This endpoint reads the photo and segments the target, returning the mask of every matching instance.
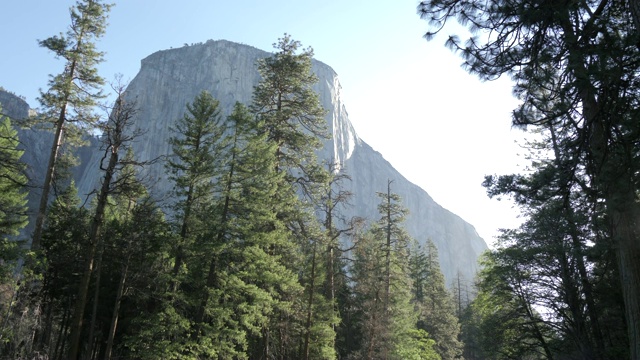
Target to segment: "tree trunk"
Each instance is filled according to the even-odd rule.
[[[570,190],[569,179],[563,183],[563,212],[569,226],[570,235],[573,247],[572,249],[575,259],[586,304],[587,313],[591,321],[591,332],[596,348],[596,355],[602,356],[605,347],[600,326],[600,321],[595,304],[592,287],[591,283],[589,279],[584,260],[583,245],[578,234],[578,227],[575,220],[575,213],[571,203],[571,194]],[[555,131],[553,125],[549,123],[549,127],[555,158],[556,167],[561,171],[565,170],[561,168],[560,157],[560,152]]]
[[[386,237],[385,264],[385,290],[384,307],[385,321],[388,317],[389,306],[390,300],[390,288],[391,286],[390,282],[391,269],[390,271],[391,263],[391,240],[392,236],[391,231],[392,224],[391,213],[391,196],[390,187],[391,181],[388,181],[387,200],[387,206],[386,220],[387,222]]]
[[[103,251],[99,251],[98,257],[96,265],[96,275],[94,295],[91,318],[90,322],[89,337],[90,344],[94,344],[94,337],[97,319],[97,313],[99,301],[100,288],[101,278],[101,268]],[[89,353],[93,353],[93,348],[89,348]]]
[[[184,216],[181,228],[179,242],[176,251],[173,273],[174,277],[172,287],[172,291],[175,292],[177,291],[179,285],[178,276],[180,269],[184,260],[184,246],[188,233],[188,224],[190,220],[190,216],[193,199],[193,186],[189,186],[187,197],[185,204]]]
[[[69,355],[69,360],[74,360],[78,358],[81,333],[90,279],[93,269],[96,251],[100,238],[99,233],[103,221],[105,208],[110,190],[110,185],[115,172],[118,161],[118,150],[119,146],[112,146],[108,167],[105,172],[101,189],[98,199],[95,214],[92,222],[89,236],[90,242],[90,246],[85,261],[84,271],[79,286],[75,309],[71,325],[71,333]]]
[[[310,348],[310,339],[312,322],[315,285],[316,259],[316,249],[317,245],[314,240],[312,249],[311,268],[309,291],[310,291],[308,301],[307,317],[305,327],[305,331],[304,348],[303,352],[304,360],[309,360]]]
[[[225,189],[225,200],[221,217],[221,221],[219,225],[219,229],[216,239],[216,245],[221,245],[224,240],[227,227],[228,216],[231,198],[231,193],[235,168],[236,154],[233,150],[230,162],[231,163]],[[196,324],[201,324],[204,320],[204,316],[209,298],[208,290],[217,287],[217,278],[218,254],[214,253],[212,257],[207,278],[207,281],[203,297],[195,319]],[[237,145],[237,131],[234,140],[234,150]]]
[[[68,329],[68,320],[70,313],[70,307],[65,307],[62,320],[60,324],[60,328],[56,342],[55,348],[51,358],[55,360],[59,359],[64,351],[64,348],[66,336],[65,335]]]
[[[630,359],[640,359],[640,245],[640,210],[635,200],[635,195],[633,191],[628,191],[626,201],[619,206],[612,206],[608,211],[611,219],[613,236],[616,245],[616,252],[625,307],[626,320],[630,350]],[[616,198],[609,202],[617,202]]]
[[[119,310],[124,292],[126,281],[130,256],[128,256],[122,270],[121,277],[119,282],[113,311],[112,316],[108,338],[105,351],[104,360],[111,360],[111,354],[118,321],[119,314]]]
[[[66,103],[62,106],[58,120],[56,121],[55,128],[54,138],[48,162],[47,170],[45,175],[39,207],[36,219],[35,227],[31,247],[31,251],[38,251],[41,246],[41,240],[46,211],[48,206],[49,194],[56,163],[60,148],[62,144],[64,125],[65,121],[67,104]],[[72,70],[75,66],[75,60],[72,64]]]
[[[588,139],[589,153],[593,164],[592,171],[594,182],[603,195],[612,230],[612,236],[616,252],[625,307],[625,315],[631,359],[640,359],[640,261],[640,211],[637,204],[632,171],[632,165],[615,157],[618,152],[626,153],[623,145],[609,141],[609,127],[601,115],[595,89],[588,75],[585,63],[579,52],[578,38],[573,31],[569,13],[565,13],[562,24],[566,42],[570,51],[567,58],[569,67],[576,79],[576,89],[582,103],[584,121],[589,127]]]

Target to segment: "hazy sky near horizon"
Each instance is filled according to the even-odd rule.
[[[344,102],[356,132],[407,178],[424,189],[441,205],[471,223],[489,244],[500,227],[517,226],[516,212],[508,200],[489,200],[481,184],[485,175],[511,173],[522,170],[526,162],[519,154],[524,152],[515,141],[522,138],[521,132],[511,128],[511,112],[517,104],[508,79],[482,83],[460,67],[462,60],[443,45],[455,27],[428,43],[422,36],[429,25],[416,14],[417,0],[364,1],[360,0],[329,0],[319,1],[287,0],[266,1],[254,0],[231,1],[211,0],[114,0],[106,34],[97,44],[98,49],[105,52],[105,62],[99,66],[100,74],[108,80],[120,73],[126,79],[133,79],[140,67],[140,60],[156,51],[189,44],[221,39],[247,44],[271,52],[273,43],[286,32],[305,46],[313,46],[316,58],[332,67],[339,75]],[[58,74],[64,65],[36,42],[66,30],[70,21],[68,10],[75,0],[22,0],[4,2],[0,25],[3,53],[0,57],[0,86],[26,98],[31,107],[38,108],[38,89],[47,89],[48,74]]]

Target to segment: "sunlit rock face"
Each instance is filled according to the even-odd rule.
[[[335,72],[325,64],[314,60],[313,69],[319,80],[314,88],[327,112],[326,118],[331,138],[318,153],[321,159],[337,162],[352,178],[342,185],[354,194],[350,206],[342,210],[345,217],[358,216],[373,222],[380,217],[377,212],[378,198],[375,192],[386,192],[388,180],[392,180],[392,191],[400,195],[409,211],[406,226],[410,234],[423,243],[430,237],[438,247],[442,270],[449,285],[459,272],[467,281],[472,280],[477,269],[477,258],[488,246],[471,225],[439,205],[421,188],[409,182],[379,154],[357,136],[340,96],[341,87]],[[255,63],[259,59],[271,54],[249,46],[226,41],[207,41],[206,43],[159,51],[142,60],[140,71],[127,88],[126,94],[128,101],[135,101],[139,110],[134,123],[144,134],[132,144],[136,155],[141,160],[151,160],[168,155],[170,151],[168,139],[171,135],[170,129],[175,120],[184,115],[187,103],[203,90],[209,91],[220,102],[224,116],[228,115],[236,101],[250,105],[253,88],[260,80]],[[101,174],[97,169],[97,163],[102,156],[96,145],[87,165],[78,170],[77,183],[81,194],[87,194],[99,184]],[[161,161],[145,169],[145,180],[161,198],[170,190],[171,184]]]

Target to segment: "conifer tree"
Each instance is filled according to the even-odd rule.
[[[12,128],[9,118],[0,115],[0,255],[0,284],[4,284],[11,274],[11,266],[18,258],[18,243],[13,239],[27,223],[26,206],[26,193],[24,189],[26,178],[24,171],[25,166],[20,161],[23,151],[16,149],[19,142],[16,130]]]
[[[391,192],[391,181],[389,181],[387,192],[377,194],[382,199],[378,208],[381,216],[368,232],[364,234],[358,239],[354,250],[355,258],[353,269],[354,292],[357,320],[360,337],[357,341],[359,350],[350,356],[355,359],[434,359],[439,357],[433,352],[433,342],[425,331],[416,327],[418,317],[411,302],[411,292],[412,284],[408,265],[409,251],[408,246],[410,239],[402,225],[407,210],[402,206],[398,195]]]
[[[211,205],[213,194],[213,185],[219,169],[222,153],[221,141],[225,131],[219,108],[219,102],[206,91],[202,91],[191,104],[187,104],[187,111],[182,118],[178,119],[173,129],[175,135],[169,139],[174,154],[169,158],[166,166],[170,172],[170,178],[175,184],[175,194],[177,201],[174,205],[176,220],[176,225],[179,229],[179,241],[175,250],[175,263],[173,272],[175,277],[174,292],[179,282],[178,279],[190,246],[196,237],[204,231],[206,227],[207,207]]]
[[[104,150],[105,154],[100,165],[104,173],[100,190],[96,197],[96,204],[91,223],[89,234],[89,246],[85,255],[83,272],[78,289],[78,294],[70,328],[71,332],[70,338],[69,359],[76,359],[80,354],[81,335],[91,276],[94,270],[97,250],[101,247],[102,240],[101,233],[105,218],[105,213],[110,195],[123,186],[116,181],[118,173],[125,165],[120,157],[120,152],[126,151],[131,141],[139,135],[139,131],[132,128],[134,116],[137,110],[134,103],[128,102],[124,95],[124,85],[120,85],[117,89],[117,98],[104,130]],[[108,159],[107,164],[103,162]]]
[[[301,231],[309,239],[303,251],[305,257],[301,271],[301,283],[305,289],[302,306],[305,318],[303,323],[301,359],[335,359],[336,355],[334,346],[335,336],[335,325],[337,321],[337,315],[334,311],[331,299],[327,298],[323,286],[328,276],[327,272],[334,270],[326,268],[326,256],[330,254],[325,251],[326,245],[329,241],[329,233],[318,227],[310,228],[306,225]],[[315,225],[315,221],[309,220],[307,224]]]
[[[275,171],[275,146],[266,139],[261,123],[257,123],[244,105],[237,103],[227,121],[229,131],[228,152],[219,172],[220,176],[215,188],[216,196],[213,200],[213,226],[199,248],[208,254],[204,263],[203,292],[199,296],[198,309],[195,315],[195,321],[198,338],[198,352],[210,356],[245,359],[249,357],[251,339],[259,336],[261,327],[265,325],[268,315],[281,306],[277,287],[298,289],[296,276],[282,265],[277,256],[270,254],[271,249],[291,247],[286,241],[288,237],[282,223],[274,222],[277,206],[272,205],[272,199],[283,175]]]
[[[49,357],[55,359],[63,356],[68,342],[70,320],[78,290],[78,285],[83,268],[84,255],[89,245],[87,234],[89,233],[90,217],[88,209],[80,206],[81,202],[74,182],[72,180],[67,187],[61,190],[51,204],[42,237],[42,251],[46,260],[41,292],[42,306],[46,315],[42,328],[43,337],[38,347],[45,349],[49,343]]]
[[[320,148],[323,140],[329,137],[326,130],[325,111],[312,87],[318,80],[311,70],[313,53],[313,49],[309,47],[297,53],[302,43],[293,39],[286,33],[273,47],[278,51],[272,56],[258,61],[258,70],[263,80],[255,87],[251,109],[264,122],[269,141],[273,141],[277,147],[278,169],[287,173],[287,180],[297,185],[305,194],[314,193],[313,184],[326,182],[326,174],[318,163],[314,151]]]
[[[124,167],[118,172],[116,191],[114,195],[114,218],[108,226],[105,232],[114,231],[110,236],[104,233],[105,253],[110,247],[120,251],[115,251],[119,256],[114,256],[111,262],[107,257],[107,264],[120,265],[117,273],[117,279],[116,293],[114,299],[104,353],[104,359],[109,360],[112,355],[121,307],[130,279],[130,268],[135,266],[135,262],[140,262],[146,255],[139,252],[147,250],[148,242],[152,242],[154,237],[162,237],[162,219],[158,218],[158,208],[146,193],[146,189],[137,178],[135,166],[137,163],[134,158],[132,149],[127,147],[127,153],[121,162]],[[96,296],[94,307],[98,307],[98,300]],[[94,340],[89,336],[90,341]],[[97,292],[101,289],[97,288]]]
[[[319,163],[315,153],[322,145],[322,140],[328,138],[326,131],[325,112],[312,88],[317,79],[311,70],[313,52],[311,48],[304,49],[301,53],[297,53],[302,44],[286,34],[274,46],[277,51],[273,56],[258,61],[258,69],[263,80],[254,88],[253,101],[250,109],[262,123],[269,142],[273,143],[276,148],[276,172],[284,174],[273,202],[282,204],[277,214],[278,220],[284,222],[290,231],[289,241],[297,246],[284,252],[282,247],[275,252],[292,271],[300,271],[300,256],[312,256],[313,246],[308,246],[314,241],[305,230],[319,228],[316,217],[312,216],[312,206],[322,195],[322,187],[328,179],[328,174]],[[292,309],[282,308],[277,320],[264,334],[274,345],[269,350],[281,353],[277,356],[300,356],[300,351],[296,351],[295,339],[300,337],[301,328],[306,328],[304,304],[299,302],[299,296],[282,293],[282,298],[288,298],[291,303]],[[276,332],[276,337],[269,334],[272,330]],[[297,195],[301,195],[304,199],[299,199]]]
[[[431,39],[451,19],[456,19],[480,35],[463,44],[457,36],[450,36],[447,45],[461,52],[468,70],[483,79],[494,79],[503,75],[511,76],[515,80],[514,92],[522,102],[513,113],[513,124],[537,131],[553,129],[562,166],[544,173],[547,184],[557,184],[561,191],[578,188],[596,199],[592,203],[603,207],[606,217],[608,237],[592,238],[615,252],[618,263],[620,286],[624,299],[630,358],[640,358],[640,261],[640,224],[636,219],[640,217],[640,204],[638,200],[638,145],[640,137],[637,106],[640,84],[635,80],[640,67],[637,29],[633,23],[638,20],[637,2],[589,1],[561,3],[554,2],[508,1],[447,0],[445,1],[421,1],[417,11],[434,26],[425,36]],[[585,174],[589,176],[589,182],[582,181]]]
[[[186,108],[185,114],[171,127],[174,134],[169,140],[173,151],[165,165],[174,184],[172,209],[175,234],[171,253],[173,258],[170,285],[159,294],[160,300],[147,319],[137,319],[139,331],[131,335],[127,345],[131,352],[148,359],[159,358],[175,359],[190,356],[215,356],[214,347],[207,345],[206,341],[214,340],[200,335],[203,331],[203,321],[209,295],[206,278],[209,256],[216,256],[215,231],[219,229],[220,221],[216,217],[216,185],[224,181],[222,175],[226,154],[225,124],[220,114],[219,103],[210,93],[202,90]],[[216,334],[206,334],[214,339]],[[217,275],[217,271],[212,271],[212,276]]]
[[[378,354],[382,351],[378,349],[383,345],[383,333],[387,331],[387,327],[384,321],[384,283],[381,275],[384,271],[382,246],[376,240],[371,232],[367,232],[359,237],[354,251],[355,259],[352,269],[354,285],[354,302],[357,309],[355,316],[355,321],[358,331],[354,332],[359,336],[355,340],[357,350],[351,354],[352,358],[369,359],[378,358]]]
[[[78,134],[95,125],[99,119],[92,113],[95,102],[103,96],[99,88],[105,82],[97,73],[96,66],[102,61],[103,53],[96,50],[95,41],[104,34],[107,18],[111,5],[104,4],[99,0],[80,0],[70,9],[71,23],[66,35],[61,34],[39,41],[41,46],[53,52],[57,58],[65,60],[64,72],[50,78],[49,89],[41,94],[39,99],[46,121],[51,122],[54,133],[54,137],[48,162],[31,246],[31,250],[39,250],[41,235],[49,198],[49,194],[62,144],[78,142]]]
[[[517,279],[525,279],[527,275],[524,268],[514,264],[496,253],[488,253],[483,256],[482,261],[483,268],[479,275],[478,288],[478,295],[471,304],[466,326],[474,332],[472,348],[467,350],[480,358],[490,357],[500,359],[526,358],[541,359],[554,359],[557,353],[553,347],[556,342],[555,331],[552,327],[546,326],[542,318],[535,310],[524,283],[518,283]]]
[[[17,281],[13,275],[19,260],[22,256],[21,241],[18,237],[20,230],[27,225],[27,203],[25,187],[27,182],[25,174],[25,165],[19,161],[24,151],[17,149],[19,142],[16,130],[12,127],[10,119],[2,115],[2,110],[0,107],[0,284],[2,288],[0,306],[0,337],[4,339],[7,346],[22,335],[11,329],[12,325],[18,321],[14,305],[18,302],[16,298],[19,289]]]
[[[439,265],[437,249],[432,240],[428,238],[424,251],[418,248],[416,254],[412,254],[412,269],[414,284],[413,291],[415,300],[421,312],[418,321],[418,328],[426,331],[435,342],[435,349],[442,359],[454,359],[461,355],[462,345],[459,340],[460,327],[455,312],[454,300],[445,286],[444,278]]]
[[[350,181],[351,179],[342,166],[336,162],[328,164],[329,182],[325,185],[318,212],[323,220],[323,227],[325,234],[324,248],[319,259],[323,264],[318,265],[325,267],[324,271],[326,272],[323,288],[322,295],[331,307],[331,315],[337,323],[333,324],[332,329],[334,333],[333,346],[339,354],[341,349],[337,342],[338,333],[341,332],[342,337],[350,336],[344,332],[348,326],[340,326],[346,323],[339,318],[342,312],[346,314],[350,305],[348,299],[350,291],[348,287],[347,271],[344,256],[348,249],[341,245],[341,240],[346,239],[351,236],[362,227],[363,220],[358,217],[346,219],[342,216],[340,210],[348,206],[352,193],[344,189],[343,181]]]

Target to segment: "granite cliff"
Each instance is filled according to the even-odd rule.
[[[456,215],[438,205],[424,190],[408,181],[376,151],[359,138],[350,122],[340,95],[341,87],[336,74],[329,66],[314,60],[313,69],[319,79],[315,87],[323,106],[328,112],[326,118],[332,139],[325,142],[323,149],[318,152],[321,159],[332,159],[341,164],[353,180],[343,185],[354,194],[351,207],[344,210],[344,216],[360,216],[374,222],[379,216],[377,212],[378,197],[374,193],[386,191],[387,181],[393,180],[392,190],[400,195],[410,212],[406,224],[408,232],[422,243],[431,237],[439,249],[441,268],[449,285],[459,271],[467,281],[473,279],[477,266],[477,258],[488,247],[472,226]],[[156,52],[142,60],[140,71],[128,86],[126,93],[128,98],[136,101],[138,109],[136,124],[145,134],[132,145],[139,160],[149,160],[171,153],[167,139],[172,135],[169,130],[175,119],[183,115],[187,103],[192,101],[199,92],[206,90],[219,100],[225,115],[229,113],[235,101],[250,104],[253,88],[260,79],[255,66],[256,61],[271,54],[252,47],[231,42],[210,40],[205,43]],[[75,171],[80,194],[87,194],[97,186],[100,178],[96,165],[102,154],[95,144],[89,153],[83,152],[84,165]],[[28,153],[24,159],[33,169],[46,160],[46,151],[31,149],[42,147],[43,135],[27,131],[25,142]],[[162,164],[158,163],[147,169],[146,179],[159,195],[168,191],[170,186]],[[42,176],[33,174],[40,182]]]

